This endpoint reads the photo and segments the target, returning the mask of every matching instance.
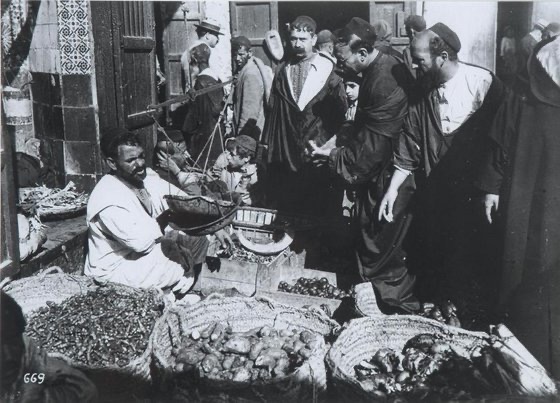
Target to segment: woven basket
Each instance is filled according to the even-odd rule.
[[[7,286],[6,290],[23,308],[24,314],[28,315],[39,308],[46,306],[47,300],[59,304],[73,296],[86,293],[104,287],[115,289],[122,294],[141,293],[147,291],[120,284],[107,282],[98,286],[92,278],[84,276],[74,276],[63,273],[49,274],[44,273],[16,281]],[[49,356],[62,359],[72,366],[81,370],[93,378],[97,376],[119,378],[137,384],[151,381],[150,369],[152,346],[150,337],[145,351],[138,357],[130,361],[128,365],[121,367],[114,365],[108,365],[101,367],[93,367],[79,362],[64,354],[54,351],[48,351]],[[165,303],[162,292],[158,290],[156,302]],[[60,270],[58,267],[48,268],[49,272]],[[162,315],[154,324],[155,328]],[[130,391],[134,386],[127,385]]]
[[[64,273],[59,267],[54,266],[35,275],[10,282],[2,289],[13,298],[21,307],[24,314],[26,315],[33,311],[45,306],[48,300],[58,304],[75,295],[81,294],[85,294],[89,291],[97,288],[93,280],[89,277]]]
[[[430,319],[409,315],[399,315],[374,318],[369,317],[352,320],[342,332],[327,354],[326,361],[334,386],[340,399],[347,401],[376,400],[375,396],[363,390],[360,383],[355,376],[354,366],[363,360],[369,360],[380,348],[390,348],[396,351],[400,352],[408,340],[419,334],[428,333],[440,335],[444,341],[450,344],[459,355],[470,358],[470,350],[477,346],[488,345],[488,334],[481,332],[473,332],[446,325]]]
[[[318,226],[319,223],[317,219],[313,217],[281,213],[275,210],[253,207],[242,206],[237,210],[236,215],[233,221],[233,225],[250,228],[256,228],[269,229],[290,227],[295,230],[305,230],[312,229]]]
[[[170,220],[173,228],[181,230],[191,235],[195,235],[199,236],[211,234],[228,225],[233,221],[240,202],[240,199],[235,202],[216,200],[203,196],[191,196],[167,195],[164,196],[172,213]]]
[[[172,348],[180,344],[181,336],[196,329],[200,331],[217,322],[226,323],[236,332],[243,332],[267,325],[277,329],[296,328],[325,336],[330,335],[337,324],[318,312],[297,309],[262,298],[245,298],[241,297],[225,298],[214,295],[193,306],[185,307],[176,306],[168,311],[153,333],[153,361],[155,372],[154,377],[164,389],[175,388],[174,393],[183,392],[192,400],[233,402],[256,401],[313,401],[326,390],[326,372],[324,364],[325,347],[324,342],[306,362],[293,373],[285,377],[272,379],[264,383],[250,385],[227,381],[200,380],[196,386],[192,383],[184,386],[174,378],[173,369],[176,363],[171,353]]]

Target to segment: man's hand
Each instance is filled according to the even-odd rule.
[[[499,203],[499,195],[491,194],[486,194],[484,198],[484,203],[485,213],[487,220],[491,225],[492,222],[492,211],[496,212],[498,211]]]
[[[315,141],[311,140],[308,143],[311,149],[309,153],[312,158],[322,160],[320,159],[327,160],[330,155],[331,151],[335,148],[336,148],[334,144],[332,143],[327,143],[321,147],[318,147]]]
[[[388,222],[393,222],[393,208],[396,200],[398,196],[398,191],[393,189],[389,188],[385,194],[380,204],[378,217],[379,222],[383,217]]]
[[[229,234],[228,234],[223,228],[215,233],[215,235],[218,240],[223,248],[229,251],[233,250],[234,244]]]
[[[186,277],[184,276],[179,279],[179,281],[172,287],[172,291],[179,294],[184,294],[188,292],[192,287],[194,283],[194,277]]]
[[[169,170],[172,174],[177,175],[180,171],[180,169],[176,162],[166,153],[163,151],[159,151],[157,155],[158,164],[160,168],[167,170]]]

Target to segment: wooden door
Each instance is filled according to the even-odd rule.
[[[17,193],[13,172],[14,168],[13,156],[15,155],[15,149],[12,142],[13,130],[9,130],[5,123],[4,113],[2,107],[2,120],[0,144],[1,183],[1,209],[0,213],[1,219],[0,226],[0,280],[10,276],[14,276],[19,270],[19,240],[16,209]]]
[[[404,24],[404,21],[408,15],[416,14],[416,2],[412,1],[370,1],[370,23],[382,19],[389,23],[393,30],[393,35],[391,43],[397,50],[402,51],[409,43]]]
[[[152,155],[155,139],[155,131],[153,120],[146,115],[135,115],[139,112],[145,111],[149,105],[156,104],[155,67],[155,32],[154,3],[147,1],[122,1],[118,2],[91,2],[97,88],[100,128],[103,134],[103,129],[117,126],[137,131],[148,156]]]
[[[179,5],[175,2],[164,2],[160,3],[163,27],[163,33],[162,37],[163,45],[163,67],[166,77],[166,99],[182,95],[188,78],[183,76],[180,60],[182,54],[197,38],[195,24],[198,24],[203,19],[204,9],[203,10],[204,3],[197,1],[186,1]]]
[[[266,32],[272,29],[278,30],[278,2],[230,2],[230,8],[232,37],[243,35],[247,37],[252,43],[254,55],[260,58],[268,65],[272,67],[276,64],[272,58],[268,56],[264,48],[264,36]]]

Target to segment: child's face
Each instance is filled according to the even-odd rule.
[[[228,164],[229,168],[236,169],[238,169],[242,167],[247,163],[246,158],[241,158],[237,153],[235,149],[233,150],[228,150]]]
[[[356,101],[358,97],[359,89],[359,85],[354,82],[349,81],[345,82],[345,88],[348,101],[352,103]]]

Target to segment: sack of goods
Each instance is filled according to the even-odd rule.
[[[154,362],[157,375],[154,380],[171,393],[170,400],[180,396],[191,401],[254,401],[258,400],[269,401],[310,401],[326,391],[326,376],[324,357],[326,352],[325,337],[331,335],[337,324],[319,312],[297,309],[264,299],[235,297],[231,298],[211,297],[198,304],[187,307],[176,306],[169,310],[154,332]]]

